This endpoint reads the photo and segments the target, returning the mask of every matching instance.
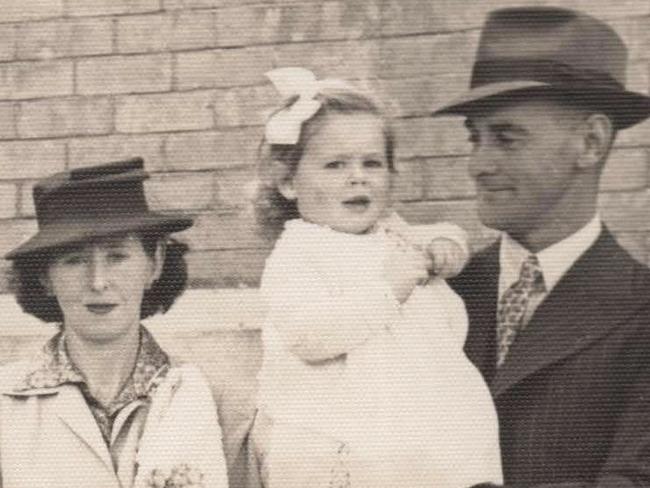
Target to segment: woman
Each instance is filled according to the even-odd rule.
[[[192,226],[190,218],[157,214],[148,210],[142,181],[147,178],[141,158],[57,174],[38,183],[33,190],[39,230],[35,236],[5,256],[12,261],[15,295],[23,310],[47,322],[60,323],[59,330],[33,360],[5,365],[0,371],[0,469],[3,487],[227,487],[225,464],[217,415],[207,381],[196,367],[171,360],[139,321],[158,312],[166,312],[183,290],[186,282],[185,246],[168,238],[169,234]]]

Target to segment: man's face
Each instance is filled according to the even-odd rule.
[[[580,122],[579,113],[547,100],[532,100],[497,106],[482,114],[469,116],[466,122],[474,148],[470,160],[470,174],[476,183],[478,211],[481,221],[488,227],[504,231],[522,242],[532,233],[552,231],[558,220],[571,217],[572,206],[570,189],[578,172],[577,161],[581,140],[576,130]]]

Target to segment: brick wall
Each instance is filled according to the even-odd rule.
[[[465,89],[482,19],[488,10],[508,5],[553,4],[579,8],[610,21],[631,48],[630,83],[635,90],[649,91],[650,2],[644,0],[329,0],[0,0],[0,254],[4,254],[36,230],[30,190],[34,180],[56,171],[141,154],[153,176],[147,187],[151,205],[160,210],[185,212],[197,216],[197,225],[183,235],[193,248],[189,258],[193,289],[238,288],[256,285],[269,245],[256,235],[247,198],[262,121],[277,97],[261,75],[273,67],[303,65],[321,75],[363,80],[394,101],[398,139],[399,179],[397,192],[404,215],[415,221],[452,220],[466,226],[479,247],[494,236],[478,224],[473,207],[474,188],[466,173],[468,146],[460,120],[427,118],[428,108]],[[601,198],[602,213],[623,244],[645,262],[650,244],[648,209],[648,161],[650,145],[650,122],[622,133],[605,172]],[[6,279],[0,279],[0,293],[6,290]]]

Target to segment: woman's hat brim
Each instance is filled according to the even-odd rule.
[[[614,120],[617,129],[623,129],[641,122],[650,116],[650,97],[643,94],[624,90],[615,90],[604,88],[593,88],[560,86],[544,82],[521,80],[485,84],[472,89],[445,105],[435,108],[431,115],[435,117],[445,115],[471,115],[479,113],[496,102],[507,101],[509,98],[528,93],[535,94],[560,94],[574,97],[577,103],[591,106],[595,109],[601,109]]]
[[[45,253],[58,248],[76,244],[94,239],[118,234],[142,231],[152,231],[164,233],[170,233],[182,231],[192,226],[194,221],[189,217],[167,215],[150,212],[144,215],[140,214],[132,216],[125,216],[118,220],[113,218],[104,220],[94,218],[86,220],[81,219],[50,224],[28,240],[4,256],[6,260],[12,260],[18,258]]]

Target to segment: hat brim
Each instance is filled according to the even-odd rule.
[[[470,90],[462,95],[441,107],[434,108],[431,115],[435,117],[445,115],[462,115],[466,116],[480,113],[492,104],[499,103],[519,94],[552,93],[573,96],[577,102],[590,106],[596,109],[601,109],[613,119],[617,129],[623,129],[641,122],[650,116],[650,97],[643,94],[624,90],[615,90],[603,88],[566,87],[543,82],[522,80],[505,82],[489,83]]]
[[[171,233],[185,230],[193,225],[193,220],[185,216],[175,216],[159,214],[154,212],[143,215],[126,216],[117,220],[113,218],[105,220],[95,218],[87,220],[80,219],[59,224],[50,224],[18,247],[5,255],[5,259],[11,260],[22,257],[39,254],[58,248],[76,244],[97,238],[118,234],[140,231],[159,231],[165,233]]]

